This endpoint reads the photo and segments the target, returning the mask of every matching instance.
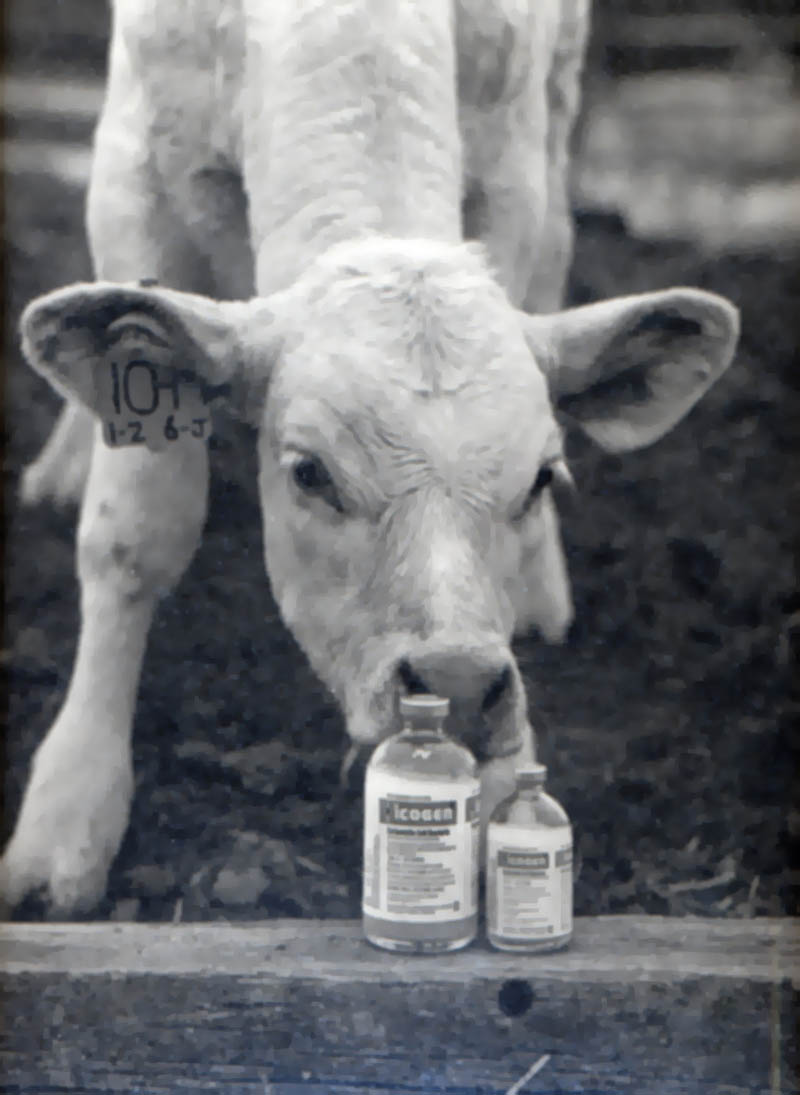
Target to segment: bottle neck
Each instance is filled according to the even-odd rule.
[[[430,719],[419,723],[413,720],[407,720],[402,727],[402,732],[407,735],[431,738],[437,740],[446,738],[443,722],[440,720]]]

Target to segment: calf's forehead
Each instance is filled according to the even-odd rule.
[[[415,448],[433,455],[439,448],[466,456],[517,448],[534,458],[555,431],[546,383],[524,340],[520,319],[500,290],[488,279],[464,285],[454,277],[436,278],[418,270],[399,275],[390,283],[362,277],[339,278],[306,297],[292,318],[293,332],[272,377],[269,404],[270,431],[279,442],[320,429],[359,436],[367,447]]]
[[[456,361],[398,344],[368,347],[334,338],[307,339],[282,361],[271,384],[268,415],[270,436],[277,445],[343,456],[378,466],[422,464],[453,477],[464,474],[479,478],[512,477],[517,467],[524,479],[543,459],[557,456],[559,433],[554,420],[544,377],[524,347],[518,354],[498,354],[496,346],[474,349],[467,361]]]

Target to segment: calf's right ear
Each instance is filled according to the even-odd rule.
[[[72,285],[36,299],[26,308],[21,320],[22,348],[29,363],[63,395],[77,400],[98,415],[102,412],[103,369],[108,367],[109,355],[122,338],[134,343],[145,359],[159,369],[178,369],[182,378],[199,386],[207,397],[225,396],[236,415],[256,425],[259,421],[272,364],[279,351],[280,340],[265,302],[220,302],[206,297],[162,288],[99,282]],[[248,334],[255,325],[262,334],[257,349]]]

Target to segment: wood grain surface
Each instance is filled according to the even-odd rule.
[[[782,1095],[796,1090],[796,991],[800,976],[800,937],[794,920],[731,921],[645,917],[579,918],[572,947],[561,953],[535,956],[503,955],[480,943],[450,956],[406,958],[369,947],[355,921],[277,921],[255,924],[10,924],[0,928],[0,963],[4,1013],[0,1068],[8,1092],[258,1092],[264,1095],[325,1095],[427,1093],[505,1095],[541,1055],[550,1054],[547,1064],[520,1092],[633,1092],[642,1095],[703,1092],[725,1095]]]

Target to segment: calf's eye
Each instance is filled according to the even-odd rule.
[[[512,520],[521,521],[527,514],[534,504],[553,481],[555,474],[552,465],[543,465],[539,470],[535,479],[521,505],[512,516]]]
[[[293,468],[293,477],[296,484],[305,492],[314,493],[330,485],[332,481],[326,468],[318,459],[309,457],[300,460]]]
[[[320,459],[314,456],[302,457],[293,467],[291,473],[294,482],[301,492],[309,496],[319,497],[338,512],[344,512],[332,479],[327,469]]]
[[[540,468],[536,478],[529,492],[528,498],[531,502],[536,498],[552,483],[554,476],[553,468],[547,464]]]

